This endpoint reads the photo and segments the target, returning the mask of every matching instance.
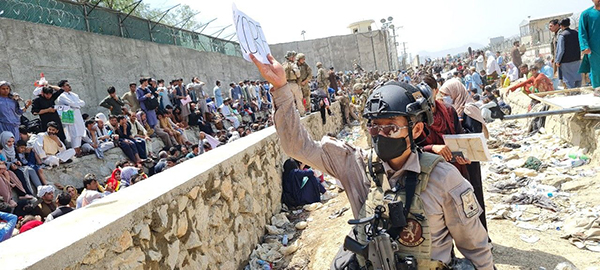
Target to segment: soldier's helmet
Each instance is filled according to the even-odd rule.
[[[294,57],[298,54],[294,51],[287,51],[285,57],[287,59],[292,58],[290,57]]]
[[[305,59],[305,54],[301,53],[298,53],[296,56],[297,61],[298,60],[303,59]]]
[[[317,62],[316,65],[318,67],[322,67],[322,63],[321,62]]]

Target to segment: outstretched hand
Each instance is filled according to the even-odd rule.
[[[251,59],[257,67],[263,78],[267,80],[270,83],[277,89],[285,85],[287,82],[284,69],[282,65],[276,60],[275,60],[271,54],[268,54],[267,57],[270,63],[268,64],[261,63],[253,54],[249,54]]]

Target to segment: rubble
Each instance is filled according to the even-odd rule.
[[[589,185],[589,178],[597,175],[597,169],[587,165],[591,161],[586,150],[571,145],[551,134],[546,134],[543,128],[536,134],[528,134],[517,122],[497,122],[489,124],[490,138],[488,145],[492,158],[490,162],[482,163],[484,174],[484,184],[492,195],[487,198],[493,209],[486,214],[488,219],[504,219],[512,221],[516,227],[533,232],[543,232],[549,230],[563,231],[563,238],[579,248],[600,252],[600,206],[584,209],[573,200],[579,190]],[[541,239],[537,236],[530,234],[521,234],[519,239],[533,245]]]

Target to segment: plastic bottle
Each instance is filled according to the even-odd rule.
[[[262,266],[263,270],[270,270],[272,269],[270,265],[271,264],[267,262],[259,259],[258,261],[257,259],[257,263],[261,266]]]
[[[283,237],[282,242],[283,246],[287,246],[288,244],[288,237],[287,235],[283,235]]]

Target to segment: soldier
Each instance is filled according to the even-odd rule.
[[[372,222],[370,227],[356,228],[355,240],[347,236],[346,242],[355,244],[352,248],[362,255],[344,256],[342,249],[337,256],[331,269],[358,269],[370,263],[373,269],[384,269],[383,258],[390,264],[411,269],[447,269],[458,261],[465,262],[452,256],[454,243],[458,249],[476,269],[485,270],[495,269],[487,234],[478,217],[482,210],[476,199],[471,185],[454,166],[439,156],[420,151],[414,140],[424,135],[426,126],[434,121],[431,109],[433,101],[424,91],[405,83],[391,82],[373,91],[366,103],[364,116],[369,122],[367,130],[371,136],[375,153],[383,162],[369,167],[371,177],[367,177],[364,151],[327,135],[319,141],[313,141],[295,113],[290,83],[286,81],[285,71],[278,62],[269,55],[270,64],[263,64],[252,55],[250,56],[264,78],[274,85],[272,92],[276,109],[273,117],[282,148],[286,154],[312,167],[339,179],[346,191],[355,218],[374,217],[366,220],[354,220],[354,224]],[[372,239],[381,239],[374,244]]]
[[[300,70],[300,76],[298,79],[298,83],[301,87],[302,93],[304,100],[304,106],[306,111],[310,113],[310,90],[309,83],[312,77],[312,70],[309,65],[305,61],[305,56],[302,52],[296,55],[297,61],[297,65]]]
[[[300,116],[304,116],[305,112],[305,108],[302,101],[303,97],[302,92],[300,88],[299,81],[301,73],[298,67],[295,62],[296,52],[294,51],[287,51],[286,56],[285,55],[286,60],[283,64],[283,66],[287,80],[287,81],[291,88],[298,112],[299,112]]]
[[[318,69],[317,76],[316,81],[317,79],[318,88],[322,90],[325,95],[327,95],[328,91],[329,83],[328,75],[327,71],[323,68],[323,66],[321,62],[317,62],[316,66]]]

